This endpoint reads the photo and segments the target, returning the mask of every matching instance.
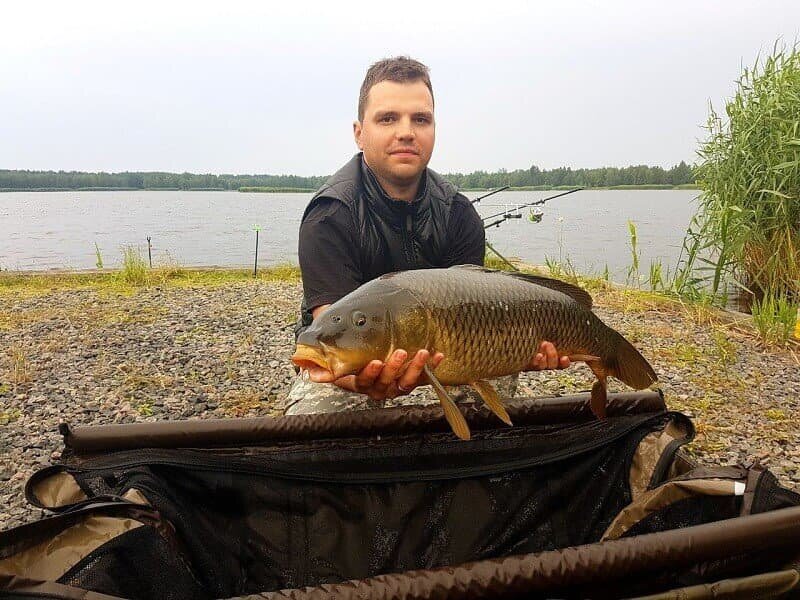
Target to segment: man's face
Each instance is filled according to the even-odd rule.
[[[410,83],[400,83],[389,81],[383,81],[374,85],[369,92],[362,122],[354,122],[354,134],[357,145],[363,152],[367,164],[379,178],[398,186],[408,186],[419,180],[431,157],[435,139],[435,129],[433,99],[426,85],[421,81]]]

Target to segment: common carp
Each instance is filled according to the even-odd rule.
[[[623,336],[603,323],[592,311],[592,298],[585,290],[558,280],[524,273],[497,271],[473,265],[461,265],[445,269],[424,269],[390,273],[364,284],[326,309],[298,338],[292,361],[301,368],[317,365],[330,371],[336,377],[357,373],[372,360],[386,361],[395,349],[403,348],[411,358],[420,349],[444,353],[444,358],[433,373],[427,365],[423,371],[434,388],[453,431],[462,439],[469,439],[470,433],[466,421],[444,386],[470,384],[499,419],[510,425],[511,421],[489,379],[520,372],[530,363],[542,341],[552,341],[560,355],[568,355],[571,361],[585,361],[597,377],[591,392],[591,409],[598,418],[605,417],[607,398],[606,378],[610,375],[639,390],[657,381],[657,376],[647,361]]]

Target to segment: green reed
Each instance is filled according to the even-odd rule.
[[[783,296],[766,295],[763,299],[753,301],[752,308],[753,323],[762,341],[767,345],[775,345],[782,346],[787,344],[794,334],[798,315],[798,305]]]
[[[722,303],[726,297],[726,288],[732,281],[751,292],[756,299],[769,298],[774,303],[778,297],[800,300],[800,158],[800,50],[797,45],[788,50],[776,46],[771,56],[757,60],[753,68],[746,68],[738,81],[735,96],[726,105],[724,118],[711,109],[707,125],[708,137],[698,152],[700,161],[695,170],[700,193],[698,210],[687,232],[678,272],[675,277],[676,292],[691,296],[705,286]]]
[[[103,262],[101,253],[98,245],[95,241],[94,245],[95,247],[96,264],[96,268],[100,270],[104,269],[103,268]]]
[[[143,286],[149,284],[148,266],[146,261],[136,247],[132,246],[127,246],[123,248],[123,258],[122,267],[118,275],[119,279],[124,283],[136,286]]]
[[[634,283],[638,288],[640,284],[639,265],[638,238],[636,225],[633,221],[628,220],[629,241],[631,252],[632,262],[628,270],[627,277],[628,284]]]

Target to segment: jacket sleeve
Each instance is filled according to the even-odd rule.
[[[448,249],[443,266],[448,267],[460,264],[473,264],[482,266],[484,262],[485,250],[485,232],[482,221],[474,207],[466,198],[462,198],[454,204],[448,228]]]
[[[322,199],[307,214],[300,227],[298,246],[298,252],[304,291],[304,305],[309,311],[318,306],[335,302],[363,283],[359,267],[358,250],[350,214],[347,208],[338,201]]]

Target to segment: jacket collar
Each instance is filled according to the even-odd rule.
[[[428,208],[430,201],[427,191],[427,169],[422,176],[416,198],[411,202],[395,199],[389,196],[380,184],[375,174],[361,156],[361,181],[366,199],[371,208],[387,221],[393,224],[401,225],[406,215],[420,214]]]
[[[449,204],[458,193],[457,188],[429,168],[425,171],[417,198],[411,203],[391,199],[380,186],[372,172],[363,161],[363,152],[355,155],[321,187],[312,199],[305,211],[304,219],[316,199],[323,197],[332,198],[349,204],[364,191],[370,206],[394,223],[411,209],[417,215],[429,208],[431,201],[438,201]]]

